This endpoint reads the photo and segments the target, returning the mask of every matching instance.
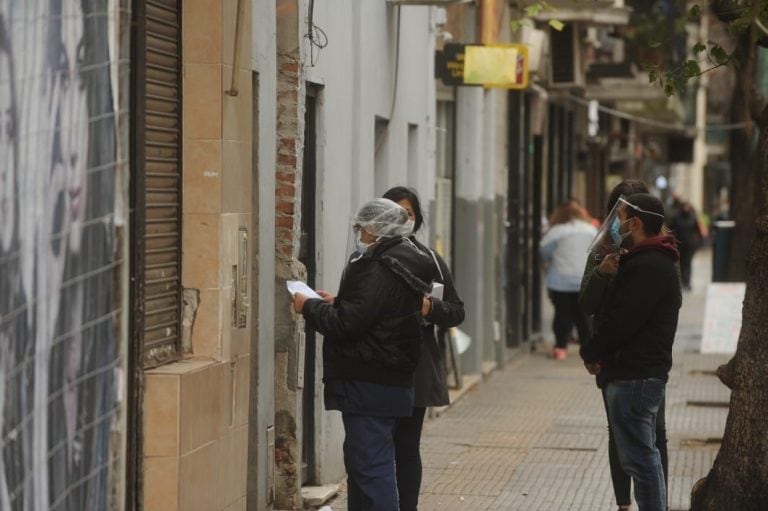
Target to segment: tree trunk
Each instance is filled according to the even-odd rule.
[[[697,482],[692,491],[692,511],[760,511],[768,509],[768,362],[768,105],[763,110],[760,126],[760,139],[756,169],[760,176],[757,186],[759,199],[756,205],[760,209],[756,221],[750,222],[754,238],[747,264],[746,282],[747,286],[742,316],[742,328],[736,353],[731,363],[733,374],[730,408],[722,444],[713,467],[707,477]]]
[[[730,160],[732,181],[731,186],[730,211],[731,217],[736,223],[730,249],[728,276],[729,281],[741,282],[745,281],[746,257],[752,242],[754,214],[756,210],[755,198],[759,176],[759,166],[756,162],[755,129],[752,123],[751,103],[754,95],[754,89],[756,62],[756,48],[750,32],[746,32],[735,37],[734,61],[735,75],[735,83],[731,106],[731,120],[735,123],[748,123],[746,128],[730,131]]]

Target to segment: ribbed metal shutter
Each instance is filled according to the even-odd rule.
[[[137,327],[140,336],[142,364],[146,369],[178,359],[180,354],[181,286],[181,52],[181,27],[180,0],[144,0],[138,8],[143,9],[139,19],[143,26],[138,27],[137,56],[141,63],[137,71],[143,75],[137,76],[137,147],[138,171],[134,185],[137,220],[134,224],[137,255],[135,274],[139,280]]]

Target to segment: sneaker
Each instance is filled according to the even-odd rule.
[[[552,357],[556,360],[563,360],[567,357],[566,356],[567,353],[565,349],[555,347],[553,351]]]

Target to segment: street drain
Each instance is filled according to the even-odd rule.
[[[690,400],[686,402],[688,406],[700,407],[721,408],[729,408],[729,402],[719,401],[706,401]]]
[[[691,448],[702,447],[719,446],[722,442],[722,438],[714,437],[709,437],[707,438],[685,438],[680,441],[680,446],[683,448]]]

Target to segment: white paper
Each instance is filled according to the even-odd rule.
[[[454,344],[454,350],[459,354],[463,354],[469,347],[472,341],[471,337],[464,332],[457,328],[455,327],[449,329],[450,336],[451,340]]]
[[[444,299],[443,298],[444,289],[444,285],[440,283],[433,283],[430,295],[431,296],[440,300]]]
[[[323,298],[319,295],[311,288],[305,283],[301,281],[296,281],[290,280],[286,282],[287,288],[291,295],[295,295],[297,292],[310,298],[322,299]]]

